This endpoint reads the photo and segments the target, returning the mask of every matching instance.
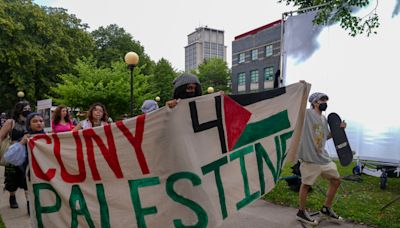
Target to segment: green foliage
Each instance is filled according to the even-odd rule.
[[[380,178],[366,175],[361,175],[362,182],[343,180],[336,196],[334,207],[335,212],[346,219],[357,223],[370,225],[383,228],[388,227],[400,227],[400,202],[398,201],[381,212],[381,208],[400,195],[400,178],[388,178],[388,187],[384,190],[380,190]],[[274,203],[298,208],[298,193],[291,191],[288,187],[286,181],[279,181],[276,187],[270,192],[264,196],[265,199]],[[313,191],[308,195],[306,208],[311,211],[318,211],[321,207],[325,198],[325,191],[329,182],[320,178],[313,187]],[[355,163],[346,167],[341,166],[337,163],[338,170],[342,177],[347,176],[352,174],[352,169],[355,165]],[[283,168],[281,176],[292,176],[289,163]]]
[[[99,66],[110,67],[113,62],[118,61],[124,60],[125,54],[131,51],[136,52],[139,56],[139,61],[138,66],[142,68],[142,73],[146,75],[150,75],[153,71],[154,63],[147,54],[145,54],[144,48],[139,41],[134,40],[131,34],[127,33],[124,29],[119,27],[115,24],[111,24],[106,27],[100,27],[96,30],[91,33],[93,37],[95,42],[96,48],[93,54],[96,59]]]
[[[173,88],[172,81],[176,78],[177,74],[173,68],[170,62],[169,63],[166,59],[162,58],[163,59],[159,60],[155,66],[153,75],[152,76],[150,81],[151,83],[151,87],[155,94],[160,97],[160,102],[158,102],[162,107],[165,103],[165,102],[173,98]]]
[[[58,86],[51,89],[56,96],[52,98],[56,104],[63,104],[75,108],[79,108],[82,110],[87,110],[93,102],[100,102],[105,105],[110,116],[114,118],[125,113],[129,113],[130,103],[130,73],[126,66],[122,61],[113,63],[111,68],[98,68],[93,58],[83,60],[79,60],[75,68],[76,74],[71,73],[59,75],[63,82],[56,85]],[[154,99],[155,95],[150,91],[149,78],[140,73],[140,67],[136,67],[134,71],[134,112],[137,114],[141,113],[140,108],[144,100],[149,99]]]
[[[360,17],[353,15],[359,9],[368,6],[371,0],[303,0],[279,0],[278,3],[286,2],[287,5],[293,4],[295,6],[299,6],[299,9],[304,9],[309,7],[316,6],[323,4],[327,4],[319,8],[320,12],[316,16],[314,19],[314,23],[321,25],[322,24],[326,24],[339,23],[342,28],[349,31],[349,35],[354,36],[365,33],[369,36],[372,33],[376,34],[376,31],[379,26],[379,18],[376,12],[376,8],[371,12],[367,15]]]
[[[10,1],[0,0],[0,75],[1,79],[0,84],[0,93],[2,96],[2,101],[0,105],[0,110],[10,109],[17,100],[16,91],[24,91],[28,101],[34,101],[45,98],[46,94],[51,86],[58,82],[57,74],[70,72],[77,58],[89,55],[93,47],[93,41],[89,33],[86,32],[87,26],[73,15],[69,15],[64,9],[41,7],[32,3],[30,0],[18,0]]]
[[[199,77],[203,90],[203,94],[207,94],[207,87],[213,87],[215,92],[220,91],[230,92],[230,88],[228,87],[228,83],[230,80],[230,72],[226,62],[223,59],[215,57],[217,58],[211,58],[206,60],[198,66],[197,72],[193,72]]]

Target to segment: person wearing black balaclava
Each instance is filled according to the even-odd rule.
[[[26,126],[25,124],[26,118],[31,111],[30,103],[26,101],[20,101],[15,105],[12,118],[7,120],[4,125],[0,130],[0,143],[2,140],[6,140],[7,135],[9,135],[11,139],[11,144],[16,142],[23,137],[26,132]],[[10,208],[18,208],[18,204],[16,200],[15,193],[18,188],[23,188],[26,192],[27,186],[25,177],[25,173],[18,167],[10,164],[6,164],[5,169],[5,190],[9,191],[10,195],[9,200]]]
[[[173,100],[167,101],[166,104],[169,108],[174,108],[177,104],[179,100],[179,99],[183,99],[195,97],[203,95],[202,94],[202,90],[199,79],[194,75],[190,73],[184,73],[178,77],[173,81],[174,89]]]

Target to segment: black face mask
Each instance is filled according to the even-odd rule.
[[[195,97],[196,97],[196,93],[194,92],[185,92],[179,97],[182,99],[190,98]]]
[[[22,116],[26,117],[32,112],[27,110],[22,112]]]
[[[321,111],[325,111],[327,108],[327,103],[322,103],[320,104],[319,105],[319,110]]]

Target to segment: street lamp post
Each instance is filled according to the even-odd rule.
[[[139,56],[134,52],[128,52],[125,56],[125,62],[128,66],[128,68],[130,71],[131,76],[130,85],[130,116],[133,117],[133,71],[135,67],[139,60]]]
[[[17,91],[17,95],[20,100],[22,100],[23,99],[25,95],[23,91],[19,91],[18,93]]]

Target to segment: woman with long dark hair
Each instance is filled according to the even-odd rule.
[[[67,107],[63,105],[59,105],[54,111],[53,114],[52,127],[52,131],[56,133],[58,132],[62,132],[71,131],[74,127],[73,123],[72,122],[69,118]]]
[[[108,124],[108,115],[106,109],[104,105],[98,102],[95,102],[90,108],[88,112],[87,119],[84,120],[79,123],[78,124],[73,130],[76,131],[81,129],[85,129],[95,127],[106,125]]]
[[[12,118],[7,120],[4,125],[0,130],[0,142],[7,139],[6,138],[8,134],[11,139],[12,144],[16,142],[22,138],[27,131],[25,122],[28,115],[31,111],[30,103],[26,101],[19,101],[15,106],[13,112]],[[11,164],[6,164],[5,169],[5,189],[10,193],[9,202],[11,208],[19,208],[18,204],[16,200],[15,192],[16,192],[18,188],[24,189],[27,197],[27,186],[25,174],[20,168]]]

